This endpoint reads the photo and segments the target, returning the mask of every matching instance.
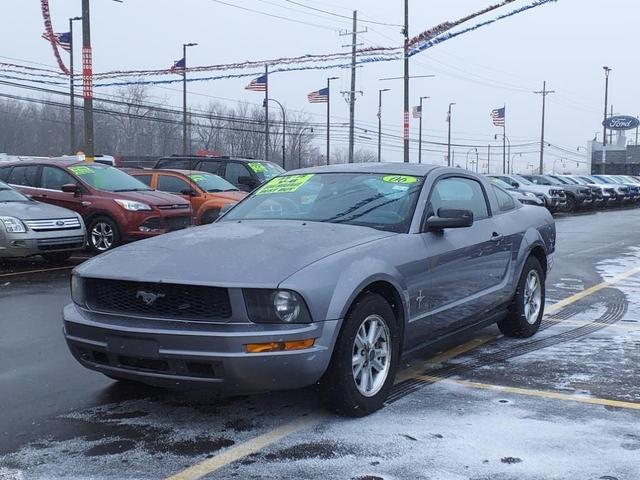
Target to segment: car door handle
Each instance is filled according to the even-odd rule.
[[[495,242],[499,242],[503,240],[504,238],[505,237],[501,234],[495,232],[492,234],[491,241]]]

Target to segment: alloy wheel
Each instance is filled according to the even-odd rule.
[[[391,346],[389,329],[382,317],[374,314],[369,316],[363,321],[358,330],[354,342],[352,352],[352,369],[354,381],[359,392],[366,397],[373,397],[382,389],[389,373],[391,364]]]
[[[524,293],[523,297],[524,305],[524,315],[528,323],[532,325],[536,323],[542,306],[542,285],[538,271],[532,270],[528,273],[524,288]]]
[[[112,226],[105,222],[97,222],[93,227],[91,231],[91,238],[92,246],[98,251],[103,252],[108,250],[113,247],[114,239],[114,232]]]

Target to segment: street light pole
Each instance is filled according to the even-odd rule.
[[[286,163],[285,159],[286,153],[286,115],[285,110],[282,104],[278,101],[272,98],[269,98],[268,101],[271,101],[277,104],[280,108],[282,113],[283,133],[282,156],[282,167],[286,169]]]
[[[511,155],[511,143],[509,137],[503,133],[503,174],[509,173],[508,159],[510,159]],[[493,139],[498,140],[498,134],[495,134]],[[508,153],[505,145],[505,141],[508,145]]]
[[[421,164],[422,162],[422,142],[423,112],[423,100],[425,99],[429,99],[432,97],[426,96],[421,96],[420,99],[420,107],[419,130],[419,148],[418,163]]]
[[[82,20],[82,17],[74,17],[69,19],[70,47],[70,90],[70,149],[69,154],[74,154],[76,151],[76,130],[75,111],[75,93],[74,62],[74,48],[73,25],[74,21]]]
[[[189,153],[188,140],[187,117],[187,48],[198,45],[196,43],[187,43],[183,45],[183,60],[184,64],[183,73],[183,152],[183,156],[187,156]]]
[[[607,135],[607,130],[606,125],[608,105],[609,76],[612,69],[607,66],[604,66],[603,69],[605,72],[605,99],[604,108],[603,131],[603,147],[602,156],[601,173],[606,175],[606,157]]]
[[[391,90],[387,88],[385,89],[380,89],[379,92],[378,119],[378,162],[381,163],[382,149],[382,94]]]
[[[326,164],[329,165],[330,163],[330,113],[331,109],[330,107],[331,93],[330,95],[331,89],[331,81],[339,79],[339,77],[331,77],[327,79],[327,125],[326,148]]]
[[[452,106],[457,105],[454,103],[450,103],[448,109],[448,114],[447,118],[448,124],[448,137],[447,164],[450,168],[452,166],[451,161],[451,134],[452,112]]]

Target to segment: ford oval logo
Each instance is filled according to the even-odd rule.
[[[637,128],[640,126],[640,122],[637,118],[630,116],[615,116],[607,118],[603,123],[603,126],[610,130],[629,130]]]
[[[56,226],[64,226],[64,222],[59,220],[55,222]]]

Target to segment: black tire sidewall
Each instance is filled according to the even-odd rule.
[[[542,267],[538,259],[530,255],[525,264],[518,283],[517,290],[509,310],[508,316],[498,324],[500,329],[503,334],[510,337],[525,338],[533,336],[539,329],[544,313],[544,308],[546,296],[546,277]],[[531,324],[527,321],[524,312],[524,288],[526,280],[531,270],[535,270],[538,274],[542,289],[541,296],[541,308],[535,323]]]
[[[100,216],[93,219],[90,224],[87,233],[87,242],[92,252],[99,253],[104,253],[111,250],[116,247],[120,245],[121,241],[120,234],[120,230],[117,223],[109,217],[105,216]],[[91,233],[94,227],[97,223],[109,223],[114,233],[114,236],[112,245],[109,249],[102,251],[95,248],[92,242]]]
[[[359,298],[346,316],[340,333],[336,341],[330,365],[327,371],[320,382],[325,400],[330,408],[339,414],[357,417],[367,415],[381,408],[386,400],[393,385],[398,367],[400,363],[400,347],[399,328],[394,314],[389,304],[382,296],[372,293],[366,293]],[[371,397],[366,397],[359,392],[353,378],[352,365],[352,350],[357,332],[364,320],[369,316],[374,314],[380,316],[386,324],[389,330],[391,347],[391,363],[388,375],[383,386],[377,394]]]

